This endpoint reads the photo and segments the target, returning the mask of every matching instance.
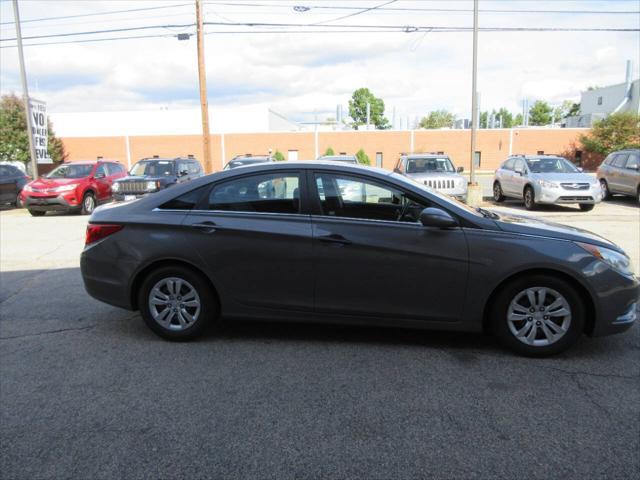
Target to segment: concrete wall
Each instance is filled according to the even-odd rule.
[[[383,168],[392,169],[402,152],[444,152],[450,155],[455,164],[469,169],[470,130],[417,130],[413,131],[353,131],[331,132],[252,133],[216,134],[210,136],[213,170],[218,172],[233,156],[247,153],[264,154],[278,150],[282,152],[286,159],[288,150],[297,150],[299,159],[313,159],[322,154],[329,146],[337,153],[353,154],[362,147],[368,155],[372,165],[376,164],[376,153],[383,153]],[[94,159],[98,156],[118,160],[127,165],[127,141],[131,164],[141,158],[155,155],[164,156],[176,156],[192,154],[202,161],[203,157],[201,137],[197,135],[161,135],[157,136],[71,137],[62,138],[70,160]],[[481,156],[480,170],[493,170],[510,154],[535,154],[539,151],[551,154],[558,154],[571,150],[573,145],[578,144],[579,136],[589,129],[530,129],[501,129],[479,130],[477,143]]]

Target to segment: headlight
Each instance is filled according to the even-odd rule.
[[[114,192],[118,192],[120,189],[120,183],[118,182],[114,182],[112,185],[112,191]]]
[[[63,192],[75,190],[78,185],[79,184],[68,184],[62,186],[56,187],[52,189],[51,190],[55,192]]]
[[[559,185],[553,182],[549,182],[544,180],[538,180],[537,183],[541,186],[545,188],[559,188]]]
[[[155,190],[157,189],[157,185],[155,181],[148,181],[146,184],[146,190],[150,191]]]
[[[602,247],[584,243],[575,242],[581,247],[594,256],[625,275],[629,276],[634,275],[633,267],[629,257],[616,251]]]

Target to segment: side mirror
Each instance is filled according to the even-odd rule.
[[[637,171],[640,169],[640,166],[638,165],[632,165],[628,167],[629,169]]]
[[[106,177],[105,176],[105,174],[101,172],[95,174],[94,178],[98,179]]]
[[[452,228],[458,226],[458,222],[447,212],[438,208],[430,207],[423,210],[420,215],[420,221],[424,227],[433,227],[445,229],[448,228]]]
[[[579,172],[583,172],[585,170],[581,167],[577,167],[577,169]]]
[[[458,167],[457,169],[457,173],[461,173],[464,172],[464,167]]]
[[[521,170],[515,170],[515,173],[519,175],[519,176],[523,176],[523,171]]]
[[[179,176],[184,176],[188,174],[188,171],[187,170],[183,170],[179,172]]]

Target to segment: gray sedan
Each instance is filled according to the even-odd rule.
[[[551,156],[514,156],[506,160],[496,171],[493,183],[493,194],[495,202],[501,202],[506,198],[514,198],[523,199],[525,207],[529,210],[534,210],[538,204],[578,204],[582,211],[590,211],[602,198],[600,187],[596,180],[576,167],[572,163],[561,157]]]
[[[304,322],[351,323],[475,332],[490,331],[507,347],[529,356],[551,355],[570,347],[584,333],[595,337],[624,331],[634,323],[640,286],[627,255],[616,245],[594,234],[523,217],[498,215],[483,209],[474,209],[400,175],[375,168],[306,161],[264,164],[213,174],[127,204],[97,208],[89,222],[80,268],[88,294],[109,304],[140,311],[145,323],[157,334],[169,340],[193,339],[221,318],[266,320],[275,318]],[[347,189],[358,193],[351,198],[343,194]]]

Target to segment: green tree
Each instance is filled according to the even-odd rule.
[[[551,106],[545,101],[537,100],[529,110],[529,124],[536,126],[541,126],[550,124],[552,120],[552,114],[553,110]]]
[[[640,115],[629,112],[612,114],[604,119],[595,123],[588,135],[581,135],[580,141],[586,151],[598,153],[606,155],[613,151],[629,148],[640,148]]]
[[[276,161],[284,161],[285,159],[283,153],[278,150],[277,149],[273,155],[273,159]]]
[[[479,128],[488,128],[488,122],[489,112],[485,111],[480,113],[479,120]]]
[[[370,121],[378,129],[387,129],[391,127],[388,120],[384,115],[385,106],[383,100],[374,96],[372,92],[367,88],[359,88],[353,92],[352,97],[349,101],[349,114],[353,121],[353,125],[357,126],[366,124],[366,104],[370,103]]]
[[[502,128],[511,128],[513,125],[513,116],[511,112],[509,112],[506,108],[502,107],[496,113],[496,118],[501,120]],[[499,120],[497,120],[497,121],[499,125]]]
[[[514,117],[512,125],[513,127],[518,126],[522,126],[524,122],[523,115],[520,113],[519,113]]]
[[[368,156],[365,151],[362,148],[357,151],[356,156],[358,163],[365,165],[370,165],[370,160]]]
[[[30,162],[29,143],[27,132],[24,104],[20,98],[13,94],[3,95],[0,99],[0,161],[18,161],[22,162],[26,165]],[[48,119],[48,152],[51,159],[55,162],[60,162],[66,159],[67,155],[64,148],[62,141],[55,136],[51,123]]]
[[[580,103],[575,103],[569,100],[565,100],[563,103],[554,109],[554,117],[556,121],[566,118],[566,117],[578,115],[580,110]]]
[[[431,111],[427,116],[423,117],[419,123],[419,128],[430,129],[448,128],[452,128],[456,119],[455,115],[445,110],[438,110],[434,111]]]
[[[332,156],[336,154],[332,148],[333,147],[328,147],[325,152],[324,155],[325,156]]]

